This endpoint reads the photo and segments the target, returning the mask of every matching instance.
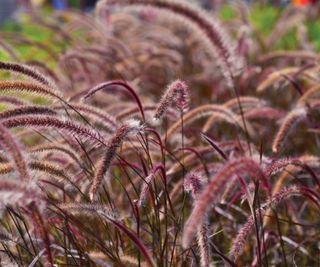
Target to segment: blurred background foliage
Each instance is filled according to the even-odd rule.
[[[51,41],[55,34],[51,31],[32,21],[32,20],[25,10],[19,10],[19,15],[15,14],[15,19],[6,21],[1,25],[0,23],[0,31],[6,33],[13,33],[17,32],[28,39],[46,44],[50,46]],[[287,6],[288,5],[276,5],[268,3],[263,3],[263,1],[254,1],[248,5],[250,5],[250,13],[249,17],[250,23],[263,37],[268,37],[277,21],[281,16]],[[46,60],[47,64],[51,67],[54,61],[51,62],[46,53],[28,45],[18,45],[16,48],[23,61],[34,60]],[[313,44],[316,51],[320,52],[320,19],[311,18],[310,20],[305,21],[309,41]],[[276,42],[276,49],[281,50],[293,50],[297,49],[296,28],[292,28],[281,38]],[[227,22],[232,20],[236,15],[234,9],[230,4],[229,1],[223,1],[223,3],[219,5],[218,11],[211,11],[217,13],[221,20]],[[49,16],[53,11],[53,6],[49,4],[40,5],[43,13]],[[56,43],[52,43],[51,49],[56,52],[60,52],[64,49],[66,44],[61,43],[61,46],[56,47]],[[71,8],[80,8],[80,1],[70,1],[69,4]],[[0,57],[3,61],[10,58],[4,52],[0,50]]]

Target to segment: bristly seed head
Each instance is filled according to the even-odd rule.
[[[157,120],[161,119],[171,105],[175,106],[180,112],[187,110],[190,100],[190,95],[188,87],[185,82],[184,82],[180,80],[175,80],[177,81],[172,82],[167,88],[155,112],[154,119]]]
[[[288,114],[281,125],[272,145],[272,148],[273,152],[277,153],[284,144],[290,132],[296,127],[298,123],[306,118],[307,114],[307,110],[303,107],[304,108],[296,108]]]
[[[138,120],[130,119],[126,123],[119,127],[113,136],[108,142],[106,146],[106,152],[103,158],[100,160],[99,165],[90,190],[89,195],[91,201],[93,201],[100,186],[110,167],[112,162],[116,155],[118,149],[126,138],[131,134],[137,133],[143,130],[143,126]]]
[[[194,199],[197,199],[202,190],[202,183],[201,176],[198,174],[194,173],[190,173],[185,177],[184,186],[185,191],[190,192],[191,192],[192,195]]]

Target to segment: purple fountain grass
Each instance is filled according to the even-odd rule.
[[[26,63],[27,65],[37,69],[40,72],[45,74],[48,79],[52,79],[48,81],[50,86],[50,84],[51,80],[55,82],[55,84],[52,84],[51,82],[51,86],[55,86],[60,82],[61,82],[59,77],[45,62],[37,60],[28,60]]]
[[[0,125],[0,144],[2,148],[6,150],[6,152],[10,154],[12,159],[13,160],[16,167],[17,172],[19,173],[20,179],[25,180],[23,179],[29,180],[31,179],[26,160],[20,144],[18,144],[16,140],[5,127],[1,124]]]
[[[287,158],[276,160],[267,166],[265,170],[268,176],[274,175],[275,174],[281,171],[287,167],[287,166],[292,165],[300,168],[308,172],[318,186],[319,188],[320,186],[320,181],[316,173],[312,170],[308,164],[308,160],[310,163],[314,163],[314,157],[308,156],[304,156],[306,157],[294,158]],[[316,164],[316,167],[318,167],[318,164]]]
[[[149,185],[154,179],[156,173],[152,171],[151,174],[150,174],[144,179],[140,194],[139,201],[138,199],[137,206],[139,207],[143,206],[145,202],[149,189]]]
[[[155,120],[158,120],[162,118],[170,106],[173,105],[181,112],[185,111],[188,108],[190,100],[190,95],[189,90],[185,82],[178,80],[177,80],[169,84],[155,112],[154,117]]]
[[[22,64],[18,63],[6,62],[0,61],[0,70],[4,70],[16,73],[19,73],[31,78],[38,82],[50,87],[56,88],[52,80],[41,73],[34,68],[27,65]]]
[[[52,129],[61,130],[66,132],[70,134],[75,134],[82,138],[88,138],[92,141],[97,142],[104,145],[104,139],[100,134],[93,130],[78,123],[72,121],[51,116],[29,115],[17,116],[19,117],[8,118],[2,121],[3,125],[8,128],[21,127],[30,127]]]
[[[14,243],[18,242],[18,239],[13,236],[9,233],[5,232],[1,231],[3,232],[0,232],[0,242],[8,243],[9,242],[14,242]]]
[[[24,93],[24,92],[37,95],[44,96],[48,97],[52,99],[57,99],[62,100],[63,95],[59,92],[47,86],[40,84],[24,81],[0,81],[0,92],[2,92]]]
[[[81,166],[81,160],[78,156],[75,151],[72,150],[72,149],[65,145],[62,145],[58,143],[49,144],[45,143],[45,144],[36,145],[31,147],[27,152],[30,153],[44,152],[53,151],[58,151],[65,154],[66,155],[80,166]]]
[[[126,123],[119,127],[115,133],[108,142],[106,146],[106,151],[103,157],[100,161],[98,165],[98,169],[97,170],[91,186],[89,194],[91,201],[93,201],[100,186],[110,167],[113,160],[116,156],[117,151],[123,142],[128,136],[130,134],[136,133],[142,130],[142,127],[139,121],[131,120],[126,122]]]
[[[72,108],[68,108],[68,110],[76,110],[82,112],[84,116],[85,115],[87,116],[91,119],[90,121],[102,123],[110,132],[114,132],[116,130],[118,123],[115,117],[102,110],[89,105],[73,103],[72,104]],[[67,108],[64,106],[54,106],[53,108],[56,110],[64,110]]]
[[[140,251],[145,257],[148,265],[150,267],[154,267],[156,266],[151,255],[149,250],[144,244],[140,238],[133,232],[126,227],[126,226],[122,224],[118,221],[113,219],[113,218],[106,216],[103,214],[105,218],[109,221],[117,228],[127,236],[133,241]]]
[[[241,127],[239,128],[244,128],[241,121],[240,117],[230,110],[223,105],[212,104],[208,104],[206,105],[202,105],[195,108],[191,110],[184,114],[183,119],[182,118],[178,121],[173,124],[168,130],[166,134],[166,138],[169,139],[177,130],[181,128],[181,126],[182,122],[184,126],[188,125],[197,120],[204,117],[205,116],[209,116],[213,115],[220,119],[221,119],[229,123]],[[254,130],[250,129],[251,133]]]
[[[184,190],[188,192],[191,192],[191,194],[195,201],[196,200],[197,200],[203,189],[203,180],[199,174],[194,173],[190,173],[185,177],[184,186]]]
[[[126,266],[131,266],[135,267],[140,265],[140,267],[148,267],[149,265],[147,263],[140,260],[140,263],[136,257],[125,255],[121,255],[121,263]],[[105,262],[108,262],[108,256],[101,252],[90,252],[89,255],[90,259],[91,259],[97,264],[105,264]]]
[[[162,171],[163,174],[164,168],[162,164],[158,164],[156,165],[155,165],[148,176],[144,179],[143,184],[141,190],[139,199],[137,203],[137,206],[140,207],[144,204],[145,201],[149,190],[148,191],[151,182],[153,181],[158,171]]]
[[[51,249],[51,243],[49,235],[48,226],[49,228],[47,221],[43,218],[42,214],[36,206],[32,205],[30,205],[29,209],[30,215],[32,219],[35,226],[35,230],[36,230],[39,236],[43,241],[45,249],[46,261],[45,266],[49,266],[52,267],[54,266],[53,261],[53,257]]]
[[[119,80],[112,80],[114,81],[110,81],[99,84],[96,86],[88,90],[84,96],[81,98],[84,100],[91,97],[99,91],[108,89],[112,86],[120,86],[126,89],[135,100],[140,110],[143,121],[145,121],[145,119],[144,110],[141,102],[140,99],[134,90],[130,85],[123,81]]]
[[[0,96],[0,103],[3,103],[15,106],[21,106],[26,104],[28,103],[23,100],[16,97],[4,96]]]
[[[306,119],[307,115],[307,110],[304,108],[295,108],[286,116],[280,127],[280,128],[277,133],[273,142],[272,147],[273,152],[277,153],[284,144],[290,132],[294,130],[298,124],[300,122],[305,119]]]
[[[43,174],[44,175],[48,175],[44,177],[53,177],[55,181],[62,184],[66,184],[70,183],[73,185],[72,179],[70,175],[61,167],[60,166],[47,161],[44,161],[30,160],[29,164],[28,162],[28,167],[33,171],[37,171]],[[3,175],[11,173],[15,170],[14,169],[10,163],[0,163],[0,175]]]
[[[16,62],[0,62],[0,158],[0,218],[1,264],[5,266],[54,266],[125,265],[161,267],[197,265],[204,267],[215,265],[290,265],[292,251],[297,266],[317,266],[317,244],[320,203],[320,158],[316,152],[319,146],[319,118],[320,96],[318,56],[313,47],[308,46],[309,51],[274,51],[247,20],[251,5],[235,5],[234,16],[219,22],[220,11],[209,9],[203,12],[188,0],[100,0],[96,8],[97,13],[89,15],[67,10],[46,18],[30,12],[30,19],[49,32],[46,40],[33,41],[20,32],[0,33],[0,48]],[[303,31],[315,14],[289,7],[284,13],[306,17],[304,23],[292,34],[297,36],[296,48],[303,48],[309,43]],[[294,132],[298,144],[289,147],[287,143]],[[284,89],[275,97],[269,87]],[[20,46],[31,50],[20,58]],[[227,252],[231,251],[231,259],[218,249]],[[190,97],[188,87],[197,91]],[[131,120],[138,117],[142,124]],[[12,243],[10,235],[17,238]],[[218,248],[213,241],[220,242]]]
[[[11,92],[22,93],[24,92],[39,95],[46,96],[49,98],[57,99],[63,103],[67,106],[74,110],[77,114],[81,116],[81,114],[75,109],[69,103],[63,99],[63,95],[60,92],[45,85],[27,82],[21,81],[0,81],[0,92]]]
[[[250,111],[250,110],[259,106],[262,110],[267,104],[266,102],[259,99],[259,98],[248,96],[240,96],[242,97],[232,99],[227,101],[224,105],[224,106],[237,114],[241,111],[239,106],[239,102],[240,100],[242,110],[245,113]],[[209,128],[210,129],[217,119],[216,115],[214,115],[209,118],[208,119],[203,127],[202,131],[204,132],[208,132]]]
[[[97,8],[101,9],[104,3],[127,5],[149,5],[156,8],[167,10],[175,14],[186,18],[190,23],[194,25],[208,38],[209,42],[212,46],[211,52],[215,55],[219,65],[226,80],[229,85],[233,85],[233,79],[243,67],[243,59],[236,54],[236,47],[231,40],[218,21],[209,16],[200,9],[193,5],[186,2],[179,1],[157,0],[153,1],[147,0],[107,0],[109,1],[102,0],[100,4]]]
[[[104,214],[104,215],[114,219],[115,220],[119,220],[121,216],[117,213],[111,210],[105,205],[88,203],[62,203],[57,205],[59,209],[60,209],[66,212],[76,215],[90,216],[95,215],[99,215]]]
[[[57,165],[50,163],[52,162],[41,161],[33,160],[35,161],[30,161],[29,165],[32,170],[41,172],[48,175],[56,177],[64,181],[71,182],[72,180],[71,176],[61,167]]]
[[[246,111],[257,107],[258,105],[261,109],[262,108],[267,106],[267,102],[256,97],[248,96],[239,96],[239,100],[238,98],[233,98],[227,101],[224,105],[234,111],[239,112],[239,110],[238,99],[241,103],[241,104],[243,111]]]
[[[9,204],[13,207],[26,207],[32,203],[38,205],[39,207],[43,206],[46,202],[45,198],[37,186],[34,181],[23,181],[11,179],[1,178],[0,183],[0,197],[1,209]]]
[[[213,150],[211,146],[205,146],[207,147],[202,147],[198,149],[198,153],[204,156],[213,155],[218,155],[218,153],[217,152]],[[179,170],[181,166],[180,162],[174,162],[167,171],[167,175],[171,175],[175,174]],[[189,155],[185,155],[183,161],[185,165],[189,165],[190,166],[195,160],[197,156],[196,154],[191,154]]]
[[[204,219],[204,223],[201,226],[197,233],[198,244],[200,252],[200,266],[203,267],[209,267],[210,265],[210,246],[209,241],[208,224],[206,219]],[[191,173],[186,176],[184,184],[184,189],[189,192],[191,192],[192,196],[194,199],[195,203],[197,202],[201,194],[203,181],[199,175],[194,173]]]
[[[18,116],[27,115],[36,115],[34,114],[43,115],[50,115],[52,116],[57,114],[54,110],[48,107],[35,105],[27,105],[29,106],[24,106],[18,107],[11,109],[6,110],[2,112],[0,112],[0,120],[4,120],[10,118]]]
[[[124,225],[116,218],[114,218],[114,213],[106,212],[106,210],[104,209],[100,209],[99,206],[94,205],[90,204],[79,204],[73,203],[75,204],[63,204],[58,206],[59,208],[64,210],[68,212],[75,212],[82,211],[78,213],[80,214],[89,212],[90,213],[96,213],[98,212],[101,216],[112,224],[125,235],[132,240],[137,247],[140,251],[145,257],[148,265],[150,267],[154,267],[156,266],[153,260],[149,250],[144,244],[138,236]]]
[[[281,119],[284,115],[285,113],[277,109],[269,107],[262,107],[264,108],[259,108],[253,109],[247,112],[245,112],[244,117],[244,118],[249,120],[256,119],[264,119],[277,120]]]
[[[303,195],[309,197],[313,200],[312,196],[310,196],[310,191],[303,187],[299,187],[294,185],[293,186],[287,187],[283,189],[279,192],[275,194],[264,204],[260,208],[255,211],[257,219],[261,213],[262,217],[267,212],[268,208],[277,206],[283,201],[294,196],[299,196]],[[233,243],[230,253],[230,258],[235,261],[238,257],[243,249],[246,241],[251,231],[254,226],[254,217],[252,214],[248,219],[246,223],[241,229],[237,235]]]
[[[304,161],[299,158],[281,158],[283,159],[276,160],[267,166],[265,171],[268,176],[271,176],[276,174],[282,171],[287,167],[290,165],[292,165],[302,167],[307,164]]]
[[[230,162],[225,165],[215,176],[212,180],[205,188],[199,199],[195,204],[195,206],[185,226],[182,243],[183,247],[187,248],[189,245],[196,231],[199,230],[199,225],[201,225],[211,205],[218,202],[220,198],[223,193],[225,188],[230,180],[234,175],[246,174],[252,176],[253,178],[261,180],[263,184],[269,192],[269,184],[267,178],[260,167],[258,163],[253,160],[249,158],[241,158]]]

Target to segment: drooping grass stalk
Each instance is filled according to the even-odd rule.
[[[258,218],[259,216],[259,211],[263,217],[266,212],[270,207],[279,205],[282,201],[293,196],[300,195],[298,196],[304,195],[310,198],[310,192],[303,187],[292,186],[283,189],[277,193],[272,196],[265,204],[255,211]],[[240,254],[244,247],[246,240],[254,225],[254,219],[252,214],[248,219],[247,223],[243,226],[234,241],[230,253],[230,257],[232,260],[236,260]]]
[[[207,105],[203,105],[193,109],[188,112],[184,114],[183,119],[184,121],[184,125],[187,125],[193,122],[198,119],[202,118],[205,116],[209,116],[214,114],[214,115],[223,120],[227,121],[227,122],[240,127],[242,128],[243,126],[240,118],[230,110],[225,107],[222,105],[209,104]],[[169,128],[167,133],[166,134],[166,138],[168,139],[180,128],[182,123],[182,119],[181,119],[175,123]]]
[[[20,179],[25,180],[30,180],[31,178],[28,168],[28,165],[25,157],[20,146],[15,139],[5,127],[1,124],[0,125],[0,143],[1,147],[5,149],[11,156],[13,160],[20,177]]]
[[[306,102],[310,101],[311,97],[317,95],[319,92],[320,94],[320,86],[319,84],[315,84],[317,85],[312,86],[300,97],[298,101],[298,105],[302,105],[303,106]]]
[[[45,76],[52,80],[56,83],[52,85],[54,86],[57,86],[58,83],[61,82],[58,74],[48,66],[45,62],[37,60],[28,60],[26,63],[27,65],[37,69],[39,72],[44,73],[45,73]]]
[[[44,96],[48,97],[52,99],[57,99],[61,100],[63,96],[61,93],[53,89],[48,86],[41,84],[24,81],[0,81],[0,92],[5,92],[22,93],[24,92],[42,96]]]
[[[317,55],[312,51],[307,51],[299,50],[295,51],[283,50],[278,50],[276,51],[272,51],[262,55],[258,57],[258,62],[261,63],[265,63],[265,62],[284,58],[293,59],[293,60],[299,58],[313,60]]]
[[[263,101],[255,97],[244,96],[240,96],[241,107],[245,113],[259,105],[259,107],[264,106],[267,104]],[[237,98],[233,98],[225,103],[224,106],[237,114],[238,114],[239,105],[238,104],[238,100]],[[202,129],[203,132],[207,132],[212,126],[218,118],[216,115],[212,115],[214,116],[209,117]]]
[[[284,78],[284,75],[290,76],[288,75],[293,75],[298,72],[299,72],[300,68],[296,67],[288,67],[274,72],[268,76],[265,80],[261,82],[257,88],[257,92],[260,93],[264,92],[267,88],[274,84],[278,81]],[[307,72],[306,74],[304,71],[303,76],[310,79],[313,79],[311,72]]]
[[[210,248],[209,239],[208,226],[206,220],[205,221],[198,231],[197,234],[198,244],[200,252],[200,266],[203,267],[209,267],[210,265]],[[191,173],[186,176],[184,183],[184,186],[185,190],[191,192],[191,194],[195,202],[197,201],[200,196],[202,189],[202,185],[203,181],[201,181],[201,177],[195,173]]]
[[[101,109],[95,108],[93,106],[89,105],[73,103],[71,104],[73,108],[61,106],[54,106],[53,109],[58,110],[66,110],[66,108],[69,110],[73,111],[73,109],[75,109],[80,112],[82,112],[82,115],[87,115],[90,119],[90,121],[102,123],[109,131],[113,132],[116,128],[118,124],[116,118],[115,118],[111,115],[107,113],[102,111]]]
[[[269,191],[269,187],[267,179],[265,175],[258,164],[254,160],[247,158],[240,158],[240,159],[232,161],[228,163],[216,174],[214,179],[206,186],[198,201],[195,204],[195,206],[189,217],[184,230],[182,243],[185,248],[188,247],[193,237],[195,232],[199,229],[199,225],[203,222],[205,216],[211,205],[218,202],[227,184],[234,174],[240,175],[242,173],[247,174],[256,179],[261,180],[265,188]]]
[[[288,137],[289,133],[294,129],[295,129],[299,122],[303,121],[307,116],[307,112],[305,108],[296,108],[290,112],[285,118],[280,127],[280,128],[277,133],[273,142],[272,147],[273,152],[277,153],[283,147],[285,142]]]
[[[0,92],[9,93],[11,92],[16,93],[28,93],[47,97],[50,99],[55,99],[60,101],[68,107],[72,109],[74,111],[90,125],[90,124],[72,105],[65,100],[62,93],[54,88],[41,84],[23,81],[0,81]]]
[[[37,232],[38,232],[41,239],[43,240],[45,249],[46,261],[45,266],[48,266],[53,267],[54,265],[53,257],[51,249],[51,243],[49,235],[48,226],[47,222],[45,221],[40,212],[38,208],[33,206],[30,206],[30,214],[36,227],[35,227]]]
[[[112,211],[104,205],[99,204],[85,203],[62,203],[57,205],[58,208],[71,214],[75,215],[92,216],[94,215],[99,216],[99,214],[104,214],[108,216],[110,216],[110,218],[119,219],[120,219],[120,215]]]
[[[74,151],[70,148],[64,145],[61,145],[58,143],[49,144],[45,143],[45,144],[36,145],[31,147],[28,151],[30,153],[37,153],[51,151],[58,151],[63,153],[67,155],[72,160],[80,166],[81,166],[81,161],[75,151]]]
[[[122,145],[123,141],[127,138],[129,134],[136,133],[142,129],[139,121],[131,120],[119,127],[115,133],[108,142],[106,146],[106,151],[99,163],[98,168],[92,183],[89,194],[91,201],[93,201],[100,187],[101,183],[106,175],[110,167],[112,162],[116,155],[118,148]]]
[[[40,83],[46,86],[56,88],[52,80],[41,73],[34,68],[27,65],[22,64],[18,63],[6,62],[0,61],[0,70],[4,70],[16,73],[19,73],[31,78]]]
[[[43,173],[49,174],[57,178],[70,182],[72,182],[73,179],[70,176],[64,169],[56,165],[49,162],[43,161],[31,161],[29,164],[29,165],[32,170],[39,171]]]
[[[16,98],[17,97],[4,96],[0,96],[0,103],[3,103],[15,106],[20,106],[25,105],[28,103],[24,101],[24,100]]]
[[[268,107],[264,107],[266,108],[261,108],[253,109],[245,113],[244,116],[246,120],[258,119],[262,120],[263,119],[277,120],[281,119],[284,115],[284,112],[281,111],[277,109]]]
[[[100,134],[93,130],[80,124],[74,122],[69,120],[61,119],[57,117],[49,116],[29,115],[17,116],[19,117],[8,118],[2,121],[3,125],[8,128],[21,127],[21,126],[26,127],[44,128],[51,129],[61,130],[71,134],[76,134],[81,137],[90,139],[90,140],[104,144],[104,139]]]
[[[0,112],[0,120],[4,120],[10,118],[18,116],[27,115],[36,115],[34,114],[43,115],[48,115],[53,116],[58,114],[52,109],[48,107],[43,106],[31,105],[26,105],[24,106],[18,107],[11,109],[6,110],[2,112]]]
[[[126,89],[135,100],[140,110],[143,121],[145,121],[145,119],[144,110],[141,102],[138,96],[134,90],[130,85],[123,81],[119,80],[112,80],[114,81],[110,81],[99,84],[96,86],[88,90],[82,99],[84,100],[91,97],[99,91],[103,90],[103,91],[108,89],[112,86],[120,86]]]
[[[66,204],[68,205],[63,204],[58,206],[60,208],[68,212],[74,213],[75,212],[79,214],[98,214],[113,225],[125,235],[134,242],[134,243],[145,257],[148,265],[150,267],[154,267],[155,265],[151,255],[148,249],[143,243],[140,238],[137,237],[136,234],[129,229],[124,225],[116,218],[114,218],[114,213],[111,213],[103,208],[101,210],[101,206],[98,206],[90,204],[73,203],[71,204]]]

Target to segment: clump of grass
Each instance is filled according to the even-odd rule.
[[[223,23],[193,4],[180,1],[152,0],[100,0],[93,15],[85,15],[71,11],[57,13],[49,20],[34,12],[33,19],[50,33],[45,40],[34,40],[20,34],[1,33],[0,48],[16,62],[0,61],[0,217],[1,263],[7,266],[188,266],[255,266],[284,265],[316,266],[320,262],[313,256],[317,254],[320,195],[318,143],[319,70],[317,54],[310,45],[301,23],[314,15],[309,10],[289,9],[272,16],[275,27],[260,34],[259,29],[264,26],[252,22],[251,10],[258,7],[239,3],[229,7],[231,16]],[[299,51],[277,51],[278,37],[288,35],[294,39]],[[40,51],[46,59],[20,57],[21,45]]]

